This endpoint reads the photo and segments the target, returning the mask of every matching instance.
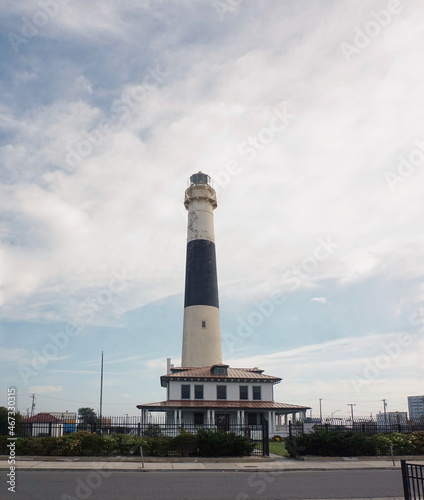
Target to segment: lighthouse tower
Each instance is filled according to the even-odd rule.
[[[213,211],[217,206],[216,193],[211,184],[211,178],[202,172],[198,172],[190,177],[190,185],[186,191],[184,204],[188,212],[188,226],[184,314],[182,357],[182,367],[203,367],[222,363],[218,292],[214,230],[214,220]]]

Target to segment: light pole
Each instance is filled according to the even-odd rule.
[[[352,428],[353,426],[353,422],[354,418],[353,407],[357,405],[355,404],[346,404],[351,407],[351,412]]]
[[[320,413],[320,423],[322,423],[322,400],[320,397],[319,401]]]
[[[384,418],[385,426],[387,426],[387,410],[386,412],[387,405],[387,401],[386,399],[382,399],[383,405],[384,414]]]
[[[331,413],[331,418],[333,418],[333,415],[338,412],[342,410],[337,410]]]

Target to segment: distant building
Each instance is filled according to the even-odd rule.
[[[51,436],[55,437],[59,437],[63,435],[63,426],[62,421],[49,413],[40,413],[36,415],[31,417],[24,417],[22,420],[25,425],[25,430],[27,435],[34,437]]]
[[[397,412],[389,412],[383,413],[379,412],[376,416],[377,424],[381,425],[388,424],[392,425],[395,424],[406,423],[407,419],[407,412],[401,412],[395,411]]]
[[[424,417],[424,395],[419,395],[421,396],[408,396],[408,404],[409,418],[412,420],[418,419],[422,417]]]
[[[77,415],[75,412],[71,412],[65,411],[67,412],[51,412],[50,414],[61,421],[63,425],[63,434],[69,434],[75,432],[77,429]]]

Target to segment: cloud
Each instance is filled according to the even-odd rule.
[[[326,298],[324,297],[315,297],[311,299],[311,302],[315,302],[325,304],[328,302]]]

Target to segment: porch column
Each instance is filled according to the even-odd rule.
[[[275,433],[276,422],[276,418],[275,411],[270,411],[270,427],[269,432],[271,433]]]
[[[241,410],[241,424],[244,425],[246,424],[245,410]]]
[[[288,423],[288,414],[284,414],[284,425],[287,425]]]
[[[215,424],[215,410],[213,410],[215,409],[211,410],[211,425]]]

